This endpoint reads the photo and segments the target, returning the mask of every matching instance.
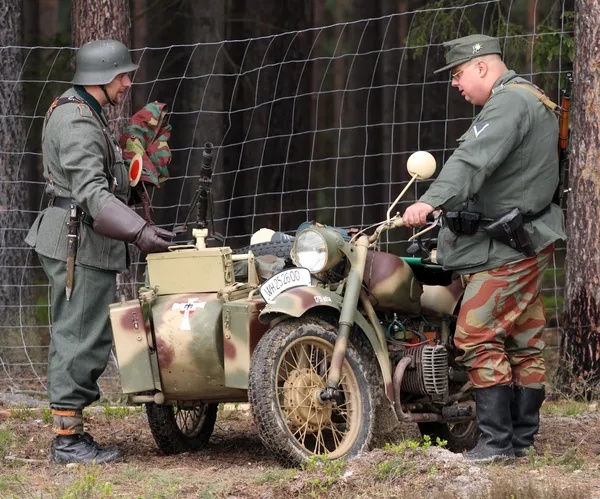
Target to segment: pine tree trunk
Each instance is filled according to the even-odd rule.
[[[77,0],[72,3],[72,40],[74,45],[78,47],[89,41],[108,39],[114,39],[122,42],[129,47],[131,35],[131,20],[129,0]],[[126,121],[131,115],[131,91],[120,105],[105,107],[104,111],[109,121],[109,126],[114,136],[119,138]],[[118,275],[117,283],[118,285],[117,294],[130,300],[135,294],[135,277],[129,269]],[[131,257],[133,261],[137,260],[137,253]]]
[[[561,348],[561,380],[563,387],[589,398],[600,395],[597,384],[600,380],[600,350],[599,346],[600,320],[600,174],[599,170],[600,144],[600,75],[597,70],[600,65],[600,41],[597,35],[597,27],[600,22],[600,4],[586,0],[576,0],[574,72],[575,83],[571,126],[569,186],[572,190],[568,196],[567,231],[568,236],[567,249],[564,330]]]
[[[25,183],[29,162],[28,157],[24,154],[27,134],[23,118],[24,110],[22,85],[14,82],[21,78],[23,66],[23,49],[15,48],[23,44],[22,17],[22,4],[13,0],[0,0],[0,47],[2,47],[2,62],[0,66],[0,314],[2,326],[13,326],[17,331],[27,318],[20,316],[24,305],[31,305],[28,299],[30,295],[27,286],[31,282],[30,273],[26,267],[29,252],[23,240],[31,221],[27,212],[29,191]]]
[[[131,34],[131,22],[129,0],[76,0],[72,6],[72,40],[74,45],[78,47],[89,41],[104,39],[112,39],[120,41],[129,47]],[[105,108],[110,124],[111,131],[118,137],[123,127],[124,121],[117,118],[128,118],[131,114],[131,96],[130,93],[121,104],[115,107]]]

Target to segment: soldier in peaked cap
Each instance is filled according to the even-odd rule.
[[[458,146],[426,193],[403,214],[406,227],[424,226],[428,214],[437,209],[444,211],[445,223],[439,233],[437,259],[443,266],[465,276],[467,284],[458,318],[454,340],[475,389],[478,425],[482,434],[477,446],[466,455],[471,460],[484,461],[522,456],[534,444],[534,435],[539,429],[539,411],[545,396],[544,389],[545,374],[542,333],[546,323],[545,312],[540,292],[544,272],[553,253],[555,240],[565,239],[563,212],[551,201],[559,181],[557,152],[558,122],[554,112],[556,106],[536,87],[505,66],[497,39],[483,35],[471,35],[444,44],[446,65],[435,72],[450,71],[451,83],[467,101],[482,108],[465,133],[460,137]]]
[[[38,215],[26,238],[26,243],[34,247],[51,285],[52,334],[49,352],[47,384],[54,431],[57,435],[51,445],[51,459],[58,463],[103,463],[121,459],[121,452],[115,448],[102,448],[84,431],[82,410],[101,397],[97,381],[107,365],[113,342],[107,307],[115,298],[116,274],[127,267],[127,243],[134,243],[143,253],[166,251],[170,243],[166,239],[173,234],[150,225],[126,205],[130,191],[128,175],[117,140],[110,134],[102,106],[119,104],[132,84],[130,75],[138,66],[132,62],[127,46],[116,40],[100,40],[84,44],[77,53],[73,87],[56,99],[46,114],[42,137],[44,176],[47,180],[46,191],[50,198],[48,206]]]

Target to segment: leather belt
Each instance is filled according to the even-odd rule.
[[[70,210],[71,204],[75,204],[74,201],[69,198],[57,196],[50,198],[48,205],[50,207],[56,207],[61,209]],[[86,213],[78,206],[77,207],[81,217],[81,222],[85,223],[92,226],[94,222],[93,218]]]
[[[522,215],[523,224],[531,222],[539,218],[545,214],[550,210],[551,206],[552,205],[548,205],[540,211],[534,214],[530,215]],[[482,218],[479,222],[478,231],[484,231],[484,226],[494,221],[494,219]]]

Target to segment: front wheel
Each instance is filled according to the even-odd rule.
[[[336,337],[336,329],[325,321],[307,317],[279,323],[267,332],[259,342],[252,356],[249,379],[249,397],[261,440],[284,466],[296,466],[313,456],[326,456],[331,459],[354,457],[370,447],[373,437],[378,384],[368,383],[371,376],[365,357],[349,342],[343,363],[338,396],[333,400],[322,401],[318,395],[325,389]]]
[[[192,451],[198,451],[206,445],[213,431],[217,415],[218,404],[201,404],[190,409],[182,408],[177,405],[163,405],[152,403],[146,403],[146,411],[151,432],[157,445],[165,454],[169,455]]]

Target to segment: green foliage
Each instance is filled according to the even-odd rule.
[[[14,436],[10,429],[0,430],[0,458],[4,458],[7,454],[9,449],[14,443]]]
[[[424,435],[422,441],[414,440],[403,441],[397,444],[385,443],[384,450],[394,453],[392,459],[381,462],[377,467],[376,476],[377,480],[391,482],[397,478],[409,474],[415,474],[425,471],[417,468],[415,460],[413,458],[419,455],[426,455],[433,443],[429,435]],[[431,477],[435,475],[438,471],[437,466],[433,465],[427,470],[427,474]],[[447,446],[447,441],[436,437],[436,445],[442,447]]]
[[[52,424],[53,422],[53,417],[50,408],[44,408],[42,412],[42,421],[46,424]]]
[[[321,476],[309,481],[312,488],[311,497],[318,497],[319,492],[326,493],[330,487],[336,483],[342,475],[345,464],[343,459],[330,460],[326,454],[325,456],[312,456],[307,462],[302,464],[301,469],[306,472],[313,472],[318,470]]]
[[[577,447],[570,447],[562,454],[558,456],[553,456],[552,454],[550,445],[547,445],[543,455],[538,455],[533,447],[526,452],[529,460],[529,464],[532,468],[536,468],[544,466],[556,466],[566,468],[566,470],[570,472],[581,469],[585,463],[585,459],[578,455],[577,451]]]
[[[546,68],[551,61],[565,61],[572,64],[574,57],[574,48],[575,44],[573,36],[564,32],[572,32],[574,28],[574,12],[570,11],[565,11],[561,16],[561,20],[564,25],[560,28],[554,27],[549,25],[541,24],[537,26],[537,34],[535,38],[534,54],[533,59],[536,66],[542,68]]]
[[[294,478],[296,474],[297,470],[294,468],[290,469],[278,469],[270,470],[255,477],[253,481],[257,484],[280,484],[285,483],[289,480]]]
[[[33,418],[33,414],[32,409],[22,404],[17,407],[11,410],[11,418],[16,420],[25,421]]]
[[[385,443],[384,450],[393,452],[399,455],[404,455],[408,450],[412,454],[418,453],[426,454],[433,443],[429,435],[424,435],[422,442],[415,440],[408,440],[395,444]],[[444,447],[447,445],[447,441],[436,437],[435,444],[440,447]]]
[[[502,38],[504,59],[509,67],[520,67],[531,57],[535,71],[549,71],[554,63],[559,62],[564,66],[572,63],[574,54],[573,23],[574,13],[566,10],[560,17],[560,26],[554,26],[546,21],[552,18],[552,12],[547,13],[546,20],[535,28],[535,36],[529,36],[532,30],[527,26],[528,20],[525,15],[517,15],[501,2],[491,5],[466,8],[461,8],[473,3],[469,0],[436,0],[430,2],[415,15],[407,44],[409,48],[414,48],[412,56],[416,58],[423,56],[431,44],[437,44],[463,36],[480,33]]]
[[[557,403],[545,403],[541,409],[541,413],[545,415],[549,415],[567,417],[580,415],[589,412],[589,405],[585,403],[572,400],[567,400]]]
[[[112,407],[108,403],[103,406],[104,412],[105,417],[110,420],[119,419],[123,419],[130,415],[130,411],[129,407],[120,406]]]
[[[100,466],[79,467],[77,479],[72,485],[61,491],[55,491],[54,497],[62,499],[96,499],[104,497],[108,498],[112,497],[112,484],[111,484],[100,479]]]
[[[415,59],[422,56],[426,51],[428,46],[433,43],[441,43],[444,41],[479,32],[479,28],[473,24],[469,17],[465,17],[463,9],[455,8],[461,6],[466,3],[466,0],[436,0],[425,5],[425,7],[416,14],[410,31],[410,35],[407,41],[407,47],[415,49],[412,54]]]

